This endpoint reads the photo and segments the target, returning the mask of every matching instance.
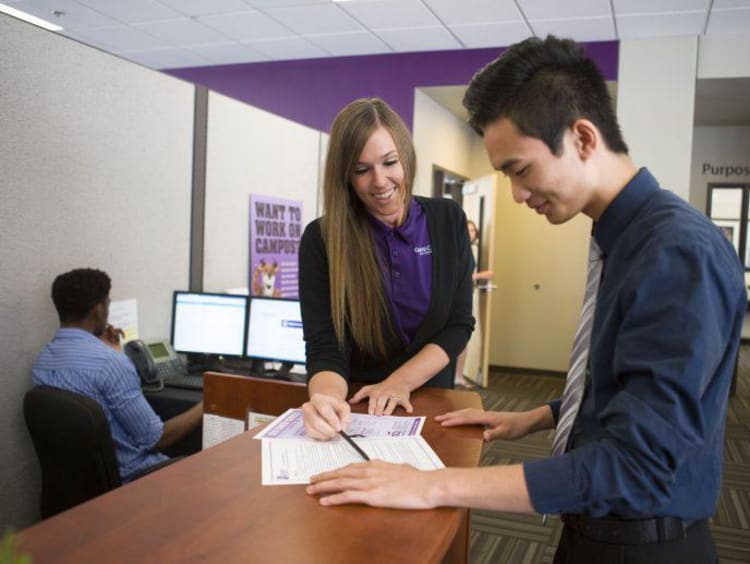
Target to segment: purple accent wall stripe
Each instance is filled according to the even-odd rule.
[[[498,56],[505,48],[489,48],[328,58],[173,69],[163,70],[168,74],[206,87],[220,93],[318,130],[327,132],[335,116],[342,107],[356,98],[377,96],[385,99],[411,128],[413,117],[414,89],[420,87],[466,85],[477,70]],[[618,41],[584,43],[585,50],[597,64],[606,80],[617,80],[618,52]]]

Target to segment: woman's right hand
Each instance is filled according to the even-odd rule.
[[[337,436],[340,430],[346,430],[351,418],[351,409],[349,404],[343,399],[322,393],[313,393],[307,403],[302,405],[303,420],[307,434],[312,438],[320,440],[329,440]]]

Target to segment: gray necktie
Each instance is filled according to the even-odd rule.
[[[603,263],[601,252],[593,236],[590,245],[586,292],[573,347],[557,425],[555,431],[552,447],[552,455],[556,456],[564,453],[572,427],[579,409],[583,394],[586,370],[588,363],[592,328],[597,296]]]

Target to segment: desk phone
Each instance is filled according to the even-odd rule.
[[[154,390],[163,388],[164,382],[188,376],[187,370],[167,339],[161,339],[147,341],[137,340],[128,342],[125,346],[124,352],[130,357],[141,379],[142,385],[145,389]]]

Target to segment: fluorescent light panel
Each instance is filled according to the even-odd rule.
[[[63,30],[63,27],[46,21],[37,17],[26,13],[12,7],[0,4],[0,12],[4,13],[32,24],[46,29],[51,31],[58,32]]]

